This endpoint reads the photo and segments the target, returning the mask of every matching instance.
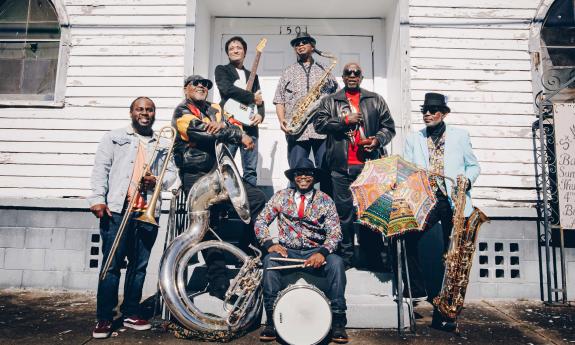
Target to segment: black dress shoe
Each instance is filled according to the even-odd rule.
[[[334,326],[332,329],[332,335],[331,340],[336,343],[340,344],[344,344],[349,342],[349,338],[345,330],[345,327],[341,326],[337,325],[339,326]]]
[[[458,327],[456,320],[451,320],[453,319],[446,318],[436,309],[434,309],[432,321],[430,327],[441,331],[450,332],[456,332]]]
[[[277,334],[274,326],[270,324],[265,324],[264,328],[260,334],[260,341],[265,342],[273,341],[276,340]]]
[[[341,344],[346,344],[349,340],[348,336],[345,330],[345,327],[347,323],[346,314],[344,313],[332,313],[333,320],[332,318],[331,340],[336,343]]]

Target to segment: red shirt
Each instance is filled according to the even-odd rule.
[[[348,145],[348,165],[353,165],[364,164],[364,159],[359,157],[358,156],[359,145],[350,143]],[[360,98],[360,94],[359,90],[353,91],[347,89],[345,93],[348,100],[354,109],[359,112],[360,111],[359,104]],[[354,133],[355,142],[357,143],[361,139],[359,130],[355,130]]]

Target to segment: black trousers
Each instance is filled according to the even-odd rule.
[[[243,182],[249,204],[251,220],[249,224],[242,227],[241,232],[239,247],[250,256],[254,254],[249,247],[250,244],[259,249],[259,244],[255,236],[254,227],[255,220],[265,205],[266,201],[266,196],[259,188],[247,182]],[[226,285],[229,283],[227,277],[227,268],[223,251],[215,248],[211,248],[203,251],[203,254],[207,268],[207,279],[213,285]],[[229,205],[215,205],[210,208],[210,226],[217,234],[220,226],[220,215],[225,209],[229,209]],[[186,196],[194,183],[205,174],[187,174],[185,173],[181,175]],[[217,239],[211,232],[207,232],[204,241],[211,240]]]
[[[441,289],[444,275],[444,265],[443,258],[449,247],[450,236],[453,226],[453,212],[447,198],[441,198],[432,210],[430,214],[428,223],[424,232],[413,232],[403,235],[406,248],[406,255],[409,272],[409,278],[412,295],[416,297],[427,295],[429,301],[438,295]],[[407,284],[405,268],[403,270],[403,278],[404,284]],[[441,224],[441,228],[434,227],[439,221]],[[397,265],[393,265],[395,270]]]
[[[349,186],[354,182],[363,169],[363,165],[353,165],[348,168],[348,173],[344,173],[333,171],[331,172],[333,191],[333,198],[338,214],[342,231],[342,240],[338,249],[338,253],[342,258],[344,262],[347,266],[357,266],[358,262],[357,258],[354,258],[356,212],[353,203],[353,197]],[[383,240],[381,235],[367,228],[360,226],[358,236],[358,240],[360,247],[360,253],[365,262],[364,265],[368,268],[378,269],[381,267],[383,250]]]

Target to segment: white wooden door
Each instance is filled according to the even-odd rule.
[[[218,18],[216,24],[213,51],[213,65],[210,69],[212,78],[216,64],[228,64],[228,59],[225,53],[225,42],[230,38],[237,35],[242,36],[248,44],[248,49],[245,66],[250,70],[255,54],[255,47],[262,37],[267,38],[267,43],[259,63],[258,73],[266,107],[266,118],[260,129],[259,147],[258,180],[258,185],[272,185],[275,190],[286,187],[287,181],[283,173],[288,168],[287,157],[287,146],[284,134],[280,129],[273,102],[276,86],[283,70],[288,66],[296,62],[296,55],[289,42],[294,37],[293,33],[298,26],[300,30],[307,30],[317,41],[316,49],[332,53],[339,60],[332,72],[338,80],[339,86],[344,87],[341,77],[343,66],[349,62],[358,62],[362,67],[364,75],[362,87],[374,92],[373,53],[372,55],[373,37],[370,33],[350,35],[345,25],[341,25],[341,20],[322,20],[318,22],[314,20],[292,19],[293,23],[286,23],[284,19],[279,23],[265,19],[250,19]],[[314,54],[315,59],[327,67],[332,62],[328,59]],[[214,89],[213,96],[213,101],[219,101],[219,93]],[[238,164],[240,157],[236,157]],[[291,31],[291,35],[286,32]]]

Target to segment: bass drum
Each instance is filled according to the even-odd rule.
[[[332,315],[329,301],[321,290],[312,285],[302,284],[290,285],[279,294],[275,302],[273,316],[274,324],[278,335],[286,342],[293,345],[311,345],[316,344],[323,340],[329,332],[331,327]]]

